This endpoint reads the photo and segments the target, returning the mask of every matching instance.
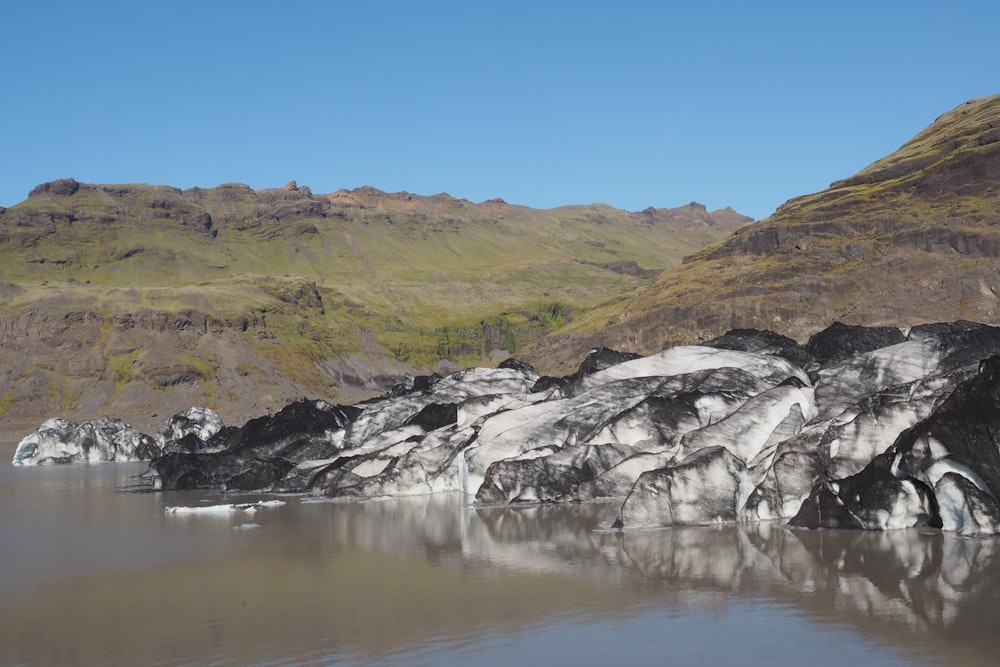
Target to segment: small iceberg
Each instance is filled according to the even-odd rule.
[[[253,530],[261,528],[261,524],[250,522],[252,523],[244,523],[233,527],[233,530],[237,530],[241,531],[248,530]]]
[[[276,500],[249,503],[242,503],[199,506],[169,506],[165,508],[165,514],[220,516],[227,516],[235,512],[243,512],[252,515],[259,509],[276,507],[286,505],[286,501]]]

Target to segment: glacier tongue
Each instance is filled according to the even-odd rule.
[[[333,497],[366,498],[460,491],[478,505],[622,499],[616,525],[625,530],[679,525],[781,519],[798,526],[885,530],[922,524],[971,535],[1000,533],[1000,330],[983,324],[922,325],[903,331],[834,325],[802,346],[769,332],[738,330],[705,345],[675,347],[647,357],[596,349],[573,375],[563,378],[542,377],[527,364],[510,359],[498,368],[471,368],[446,376],[410,377],[381,397],[350,406],[305,399],[238,427],[226,427],[212,411],[194,407],[169,419],[154,439],[138,433],[122,422],[106,418],[79,425],[53,418],[21,441],[14,458],[15,464],[150,459],[149,479],[156,489],[192,488],[308,493]]]

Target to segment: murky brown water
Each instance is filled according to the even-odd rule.
[[[256,499],[187,493],[134,494],[117,491],[142,465],[17,468],[7,465],[13,449],[4,445],[0,465],[0,665],[311,665],[334,664],[455,665],[567,664],[788,665],[994,665],[1000,652],[1000,542],[959,538],[934,531],[900,531],[880,534],[792,531],[775,526],[687,528],[620,535],[597,530],[615,513],[613,504],[474,510],[453,496],[361,503],[314,502],[288,497],[284,505],[214,515],[166,513],[167,506],[198,506]]]

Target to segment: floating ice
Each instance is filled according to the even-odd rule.
[[[70,436],[77,425],[52,419],[18,446],[15,463],[111,460],[148,454],[153,488],[306,493],[332,498],[367,499],[462,491],[479,504],[536,503],[621,498],[620,529],[727,521],[790,520],[796,525],[885,530],[920,525],[979,535],[1000,532],[1000,350],[1000,329],[962,322],[954,325],[923,325],[886,336],[866,334],[861,327],[834,326],[820,334],[820,345],[777,341],[774,334],[744,330],[700,346],[675,347],[645,358],[603,349],[594,352],[572,376],[543,379],[528,365],[511,360],[494,369],[467,369],[447,376],[411,377],[384,396],[351,407],[306,399],[236,428],[221,428],[209,410],[193,409],[171,418],[156,442],[139,439],[130,451],[124,429],[88,427],[94,438]],[[268,504],[166,509],[174,514],[254,512]]]
[[[60,418],[52,418],[43,423],[38,430],[22,439],[17,446],[12,462],[16,465],[29,465],[63,463],[95,463],[102,462],[148,460],[159,451],[152,438],[135,430],[128,424],[118,419],[107,417],[100,418],[79,424]]]
[[[285,505],[286,501],[276,500],[260,501],[249,503],[240,503],[194,506],[168,506],[164,510],[166,514],[187,515],[226,516],[236,512],[243,512],[253,515],[258,509],[279,507]]]

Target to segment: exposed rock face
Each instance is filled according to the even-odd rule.
[[[29,198],[45,195],[59,196],[66,197],[71,196],[79,190],[80,184],[74,179],[69,178],[65,179],[59,179],[51,182],[43,183],[34,188],[29,194]]]
[[[40,409],[51,415],[55,403],[67,417],[77,422],[88,421],[80,416],[105,413],[128,415],[128,421],[143,431],[153,431],[180,405],[199,405],[211,400],[227,408],[230,419],[245,420],[266,410],[276,410],[306,390],[286,377],[261,352],[246,345],[246,339],[266,331],[263,314],[248,313],[246,317],[223,319],[192,308],[175,311],[146,309],[112,315],[91,308],[86,296],[79,294],[81,301],[68,310],[51,304],[37,303],[15,317],[0,314],[0,345],[4,352],[0,361],[0,382],[5,403],[4,420],[17,422],[35,419]],[[248,385],[259,388],[252,394],[245,390]]]

